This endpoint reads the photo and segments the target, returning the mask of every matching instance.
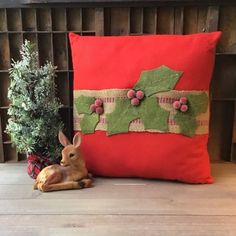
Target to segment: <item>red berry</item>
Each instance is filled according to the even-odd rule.
[[[172,105],[174,109],[178,110],[180,108],[181,104],[179,101],[175,101],[175,103],[174,101]]]
[[[144,98],[144,94],[143,91],[140,90],[136,92],[136,97],[140,100],[142,100]]]
[[[130,100],[131,99],[136,97],[136,92],[134,90],[130,90],[127,92],[127,96]]]
[[[132,99],[131,100],[131,105],[136,106],[138,106],[140,102],[138,98],[134,98]]]
[[[183,104],[187,104],[187,97],[181,97],[179,100],[180,103]]]
[[[103,114],[104,110],[102,107],[97,107],[96,109],[96,113],[100,115]]]
[[[103,101],[100,99],[96,99],[95,101],[95,105],[98,107],[102,106],[103,105]]]
[[[94,112],[96,111],[96,107],[98,107],[94,104],[92,104],[90,105],[90,109],[93,113]]]
[[[183,105],[182,104],[180,108],[181,112],[186,112],[188,110],[188,106],[184,104]]]

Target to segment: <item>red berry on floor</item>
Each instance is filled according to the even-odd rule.
[[[104,109],[101,107],[97,107],[96,109],[96,113],[100,115],[104,113]]]
[[[144,92],[140,90],[136,92],[136,97],[140,100],[142,100],[144,97]]]
[[[93,113],[94,112],[96,111],[96,107],[98,107],[94,104],[92,104],[90,105],[90,109]]]
[[[180,108],[181,112],[186,112],[188,110],[188,106],[184,104],[183,106],[182,104]]]
[[[174,101],[172,105],[174,109],[178,110],[180,108],[181,104],[179,101],[175,101],[175,103]]]
[[[130,100],[131,99],[136,97],[136,92],[134,90],[130,90],[127,92],[127,96]]]
[[[100,99],[96,99],[95,101],[95,105],[98,107],[102,106],[103,105],[103,101]]]
[[[181,97],[179,100],[181,104],[187,104],[187,97]]]
[[[131,105],[136,106],[138,106],[140,102],[138,98],[134,98],[132,99],[131,100]]]

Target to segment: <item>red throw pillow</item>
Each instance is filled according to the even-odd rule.
[[[73,33],[69,35],[71,46],[74,71],[74,132],[81,131],[83,135],[81,149],[86,161],[87,167],[92,174],[100,176],[123,177],[135,177],[156,178],[180,181],[190,183],[212,183],[213,179],[210,173],[209,157],[207,149],[209,114],[209,103],[208,94],[214,63],[216,44],[221,34],[219,32],[188,35],[167,35],[102,37],[86,36],[80,36]]]

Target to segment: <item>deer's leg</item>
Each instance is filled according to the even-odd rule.
[[[46,184],[44,183],[39,185],[39,189],[44,192],[55,191],[59,190],[76,189],[80,189],[90,187],[92,183],[92,180],[88,179],[83,179],[79,181],[69,181],[53,184]]]

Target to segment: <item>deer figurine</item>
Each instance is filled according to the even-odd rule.
[[[58,136],[60,143],[65,147],[62,151],[62,159],[60,165],[56,164],[45,167],[39,174],[36,179],[34,185],[34,189],[38,189],[44,192],[69,189],[79,189],[91,187],[92,183],[91,175],[88,172],[83,158],[79,149],[81,141],[81,137],[79,133],[76,134],[73,139],[73,144],[71,144],[65,135],[60,131]]]

